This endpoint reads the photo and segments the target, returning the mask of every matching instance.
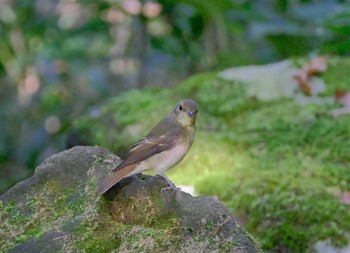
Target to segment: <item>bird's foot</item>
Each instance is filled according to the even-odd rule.
[[[170,187],[166,187],[161,190],[161,192],[162,194],[164,190],[172,189],[176,191],[181,190],[181,188],[173,186],[168,186]]]
[[[170,187],[166,187],[161,190],[161,192],[162,194],[164,190],[172,189],[176,191],[179,190],[180,190],[182,189],[177,187],[169,180],[171,179],[168,179],[164,173],[160,175],[162,175],[166,180],[168,182],[169,186]]]

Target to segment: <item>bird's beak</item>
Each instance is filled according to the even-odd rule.
[[[192,118],[194,115],[195,114],[191,111],[188,111],[188,113]]]

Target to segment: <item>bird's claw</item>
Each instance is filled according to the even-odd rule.
[[[164,190],[172,189],[176,191],[181,190],[181,188],[173,186],[168,186],[170,187],[166,187],[161,190],[161,192],[162,194]]]

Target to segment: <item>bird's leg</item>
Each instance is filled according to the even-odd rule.
[[[160,174],[165,178],[169,185],[169,187],[166,187],[161,190],[162,193],[163,191],[169,189],[180,190],[182,189],[177,187],[170,181],[171,180],[167,178],[165,174],[165,173]]]

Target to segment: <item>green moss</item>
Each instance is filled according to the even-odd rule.
[[[82,131],[87,129],[94,131],[90,139],[95,144],[101,145],[116,152],[127,149],[142,136],[182,98],[192,98],[199,103],[198,128],[196,139],[189,153],[181,163],[167,173],[176,185],[194,185],[199,193],[218,196],[232,211],[235,215],[239,215],[247,228],[254,236],[259,238],[265,250],[278,251],[284,248],[294,252],[304,252],[317,240],[330,239],[336,245],[344,245],[346,241],[346,234],[350,232],[350,214],[347,210],[347,206],[338,201],[338,193],[350,191],[350,161],[349,152],[350,148],[349,135],[350,115],[335,118],[328,116],[329,111],[338,107],[338,103],[298,105],[293,99],[283,99],[267,102],[262,102],[248,96],[243,84],[223,80],[217,77],[216,73],[203,73],[192,77],[173,89],[147,89],[129,92],[110,101],[101,111],[101,115],[91,121],[91,117],[76,121]],[[349,90],[349,80],[350,58],[329,58],[327,71],[318,75],[325,80],[326,92],[321,96],[333,96],[336,90]],[[150,223],[149,229],[158,222],[147,216],[145,225]],[[307,60],[298,58],[295,63],[300,66]],[[112,120],[108,121],[107,114],[112,116]]]
[[[29,238],[28,234],[25,233],[28,227],[30,227],[33,223],[31,217],[27,216],[22,210],[18,209],[15,201],[10,201],[6,206],[0,201],[0,223],[2,224],[0,227],[0,245],[2,245],[2,250],[6,251],[7,250],[13,247],[16,243],[21,242],[27,241]]]
[[[325,83],[327,88],[326,95],[330,95],[332,96],[334,95],[336,91],[349,91],[350,87],[349,80],[350,58],[346,57],[331,57],[327,62],[327,71],[325,71],[322,75],[322,77]]]
[[[87,252],[108,252],[119,247],[122,240],[120,236],[123,232],[127,231],[128,227],[123,225],[119,225],[111,220],[106,216],[99,216],[100,220],[86,220],[81,223],[80,224],[75,234],[75,243],[74,247],[78,249],[83,250]]]
[[[239,214],[243,219],[248,221],[246,225],[249,231],[261,240],[264,249],[275,249],[287,247],[294,252],[306,252],[309,246],[319,240],[330,239],[336,245],[344,245],[346,241],[346,234],[350,229],[350,216],[347,206],[338,202],[337,193],[350,190],[350,163],[348,153],[350,149],[349,134],[350,116],[335,119],[325,116],[317,116],[317,112],[328,109],[328,106],[310,107],[303,107],[296,105],[290,99],[267,104],[259,110],[244,112],[232,120],[232,132],[217,133],[224,136],[222,139],[206,138],[206,142],[211,144],[199,143],[192,152],[198,154],[198,160],[192,162],[187,160],[185,166],[190,169],[197,164],[203,168],[201,174],[197,168],[198,177],[192,178],[198,191],[205,194],[218,195],[234,213]],[[181,178],[180,173],[189,173],[184,171],[177,171],[175,176],[177,183],[188,182]],[[225,148],[220,151],[215,146],[222,147],[223,143]]]
[[[30,218],[25,216],[21,211],[18,211],[10,215],[9,220],[8,218],[8,222],[9,224],[17,226],[28,222],[30,219]]]
[[[196,100],[199,105],[200,112],[213,116],[217,116],[225,119],[243,111],[253,108],[260,103],[256,100],[250,98],[247,94],[244,84],[237,82],[228,81],[218,78],[216,73],[204,73],[192,77],[180,84],[179,88],[183,93]]]
[[[318,109],[298,106],[292,101],[285,100],[270,104],[256,111],[245,112],[233,119],[236,123],[235,133],[219,133],[225,136],[225,148],[220,154],[214,150],[209,160],[202,143],[199,148],[205,151],[200,153],[206,157],[200,157],[198,163],[212,172],[203,171],[202,176],[197,177],[195,185],[199,192],[207,194],[218,195],[234,212],[239,214],[248,220],[247,226],[261,241],[265,249],[275,249],[287,247],[294,252],[306,252],[309,246],[319,240],[330,239],[336,245],[343,245],[347,242],[345,235],[350,229],[350,216],[347,206],[338,202],[337,193],[343,191],[349,191],[350,183],[350,163],[348,153],[350,146],[348,141],[350,120],[348,116],[337,119],[316,115],[317,111],[326,110],[325,106],[320,105]],[[210,161],[215,161],[216,166],[210,167]],[[217,140],[216,145],[223,145]],[[193,151],[199,154],[200,150]],[[242,162],[238,164],[237,159]]]
[[[121,249],[130,251],[157,252],[171,251],[174,252],[178,251],[181,244],[182,236],[176,228],[179,224],[177,219],[167,217],[163,217],[158,213],[158,219],[154,220],[156,213],[148,212],[149,209],[133,199],[131,202],[124,199],[124,202],[128,202],[129,206],[134,206],[138,209],[131,211],[135,216],[141,209],[146,211],[138,218],[130,224],[124,224],[121,222],[116,222],[109,213],[108,208],[108,203],[102,199],[98,208],[93,216],[85,219],[80,223],[78,228],[74,235],[74,248],[88,252],[110,252],[116,249]],[[154,205],[151,198],[148,202]],[[118,203],[123,207],[124,203]],[[134,205],[137,202],[138,206]],[[129,219],[127,222],[130,223]]]
[[[21,206],[16,204],[15,201],[11,201],[6,205],[0,204],[0,221],[2,225],[0,228],[0,243],[5,251],[14,247],[16,243],[24,242],[32,238],[35,240],[38,239],[54,227],[62,226],[65,222],[69,222],[72,218],[80,214],[85,211],[87,200],[83,195],[76,195],[76,190],[74,189],[58,190],[57,185],[51,182],[47,182],[44,192],[39,192],[34,196],[28,197],[28,204],[29,212]]]

